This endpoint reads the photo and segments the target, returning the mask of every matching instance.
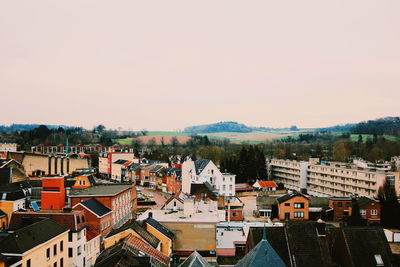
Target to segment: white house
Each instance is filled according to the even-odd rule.
[[[276,190],[278,186],[277,185],[274,181],[263,181],[257,180],[253,185],[254,188],[256,188],[261,191],[276,191]]]
[[[235,196],[235,174],[221,173],[220,171],[214,163],[210,160],[204,159],[193,161],[189,159],[182,164],[182,192],[190,194],[190,184],[201,184],[207,182],[222,196]]]

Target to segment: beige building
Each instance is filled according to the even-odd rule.
[[[89,160],[86,158],[82,158],[77,154],[45,154],[25,152],[8,152],[8,157],[20,162],[23,166],[27,175],[30,176],[68,175],[77,169],[88,168],[89,166]]]
[[[15,143],[0,143],[0,152],[16,152],[17,150],[17,144]]]
[[[139,161],[135,156],[133,152],[112,152],[108,153],[104,153],[99,156],[99,173],[102,178],[108,178],[117,177],[121,178],[121,166],[120,164],[113,166],[113,162],[114,163],[119,160],[124,160],[128,161],[137,162]]]
[[[339,197],[353,195],[357,194],[361,196],[373,197],[377,197],[379,188],[383,186],[386,181],[395,187],[398,194],[400,193],[399,180],[399,173],[383,171],[372,168],[363,168],[353,164],[334,162],[319,163],[318,159],[312,159],[308,162],[302,161],[303,162],[276,159],[272,159],[269,165],[271,173],[271,178],[277,182],[283,183],[287,188],[296,190],[307,189],[307,193],[311,195],[324,197],[335,196]]]
[[[5,238],[0,241],[0,250],[3,256],[0,260],[0,265],[7,266],[15,264],[11,266],[25,266],[29,267],[40,266],[58,266],[63,267],[69,265],[68,254],[68,249],[67,245],[68,241],[68,232],[70,232],[51,219],[44,219],[25,227],[11,233]]]

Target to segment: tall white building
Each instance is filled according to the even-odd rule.
[[[207,182],[222,196],[235,196],[235,175],[227,173],[221,173],[215,164],[210,160],[204,159],[193,161],[189,159],[182,164],[182,191],[185,193],[190,193],[190,184],[201,184]]]
[[[269,165],[271,172],[271,178],[277,182],[283,183],[286,188],[290,189],[299,190],[306,189],[309,195],[325,197],[335,196],[339,197],[353,195],[357,194],[361,196],[372,197],[377,197],[379,189],[387,182],[394,187],[398,194],[400,193],[400,176],[398,172],[392,172],[384,171],[368,166],[365,168],[358,166],[360,165],[335,162],[330,162],[320,163],[318,159],[310,159],[310,161],[295,161],[276,159],[272,159]]]
[[[16,152],[17,150],[17,144],[15,143],[0,143],[0,152]]]

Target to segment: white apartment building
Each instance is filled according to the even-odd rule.
[[[99,173],[102,178],[112,178],[116,179],[120,178],[121,174],[121,170],[120,165],[116,166],[115,165],[113,169],[113,163],[114,163],[119,160],[123,160],[130,161],[137,163],[139,162],[139,159],[135,157],[134,153],[132,152],[112,152],[108,153],[104,153],[99,156]]]
[[[294,190],[300,191],[307,188],[307,173],[308,167],[310,163],[305,161],[297,161],[277,159],[271,159],[269,166],[271,174],[272,179],[276,181],[284,184],[286,188]]]
[[[16,152],[17,150],[17,144],[15,143],[0,143],[0,152]]]
[[[377,197],[379,188],[383,186],[386,180],[393,185],[398,193],[400,192],[399,183],[399,173],[381,171],[369,168],[356,167],[358,165],[334,162],[319,163],[318,159],[312,159],[308,162],[302,161],[303,162],[276,159],[272,159],[270,165],[272,179],[276,181],[284,184],[286,188],[296,190],[307,189],[307,193],[311,195],[324,197],[337,196],[339,197],[357,194],[361,196],[372,197]]]
[[[194,161],[190,160],[185,161],[182,165],[182,191],[185,193],[190,193],[190,186],[192,183],[197,184],[201,184],[207,182],[222,196],[235,196],[235,175],[227,173],[221,173],[215,164],[211,160],[203,159]]]

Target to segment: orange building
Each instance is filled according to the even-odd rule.
[[[309,220],[309,199],[304,195],[298,192],[294,191],[293,193],[287,194],[277,199],[278,205],[278,212],[280,220]]]
[[[329,200],[329,207],[333,209],[333,219],[336,220],[340,220],[344,218],[345,217],[350,216],[351,212],[352,201],[351,197],[330,197]]]
[[[72,187],[72,188],[77,189],[82,189],[91,187],[96,185],[95,179],[94,179],[93,175],[89,174],[90,175],[81,175],[76,177],[76,179],[75,183]]]
[[[47,177],[42,179],[42,188],[41,197],[42,201],[41,206],[42,209],[50,209],[55,210],[53,209],[59,210],[64,208],[66,199],[66,193],[64,185],[64,177]]]

